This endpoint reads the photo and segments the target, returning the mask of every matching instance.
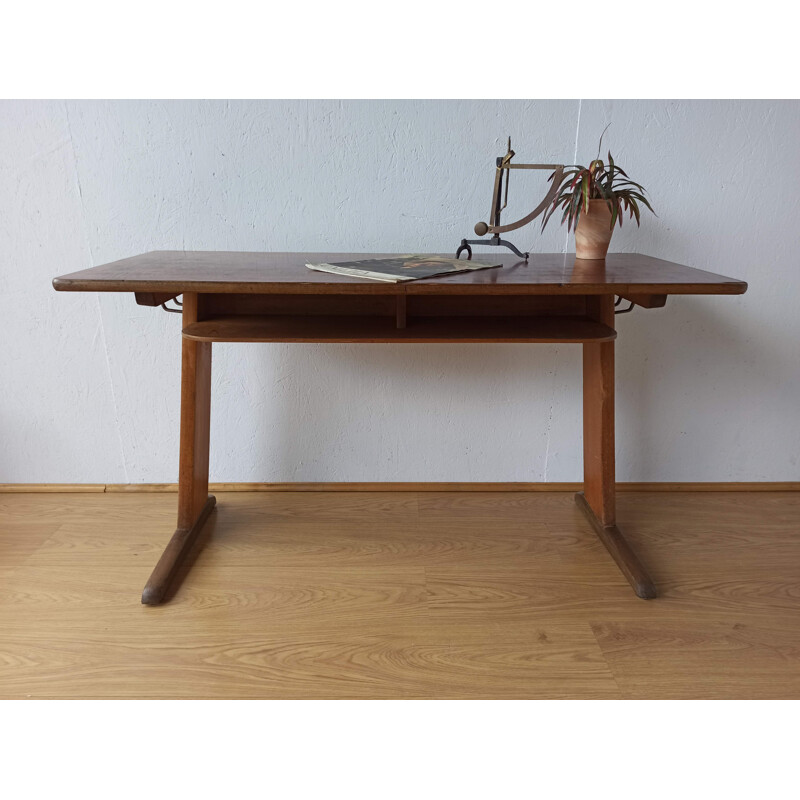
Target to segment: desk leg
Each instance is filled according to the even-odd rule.
[[[614,345],[612,341],[601,343],[587,343],[583,345],[583,424],[584,446],[584,492],[576,495],[576,503],[592,525],[599,537],[638,596],[642,598],[655,598],[656,592],[654,584],[617,527],[615,513],[615,452]],[[614,323],[613,296],[589,296],[587,300],[588,316],[613,327]]]
[[[208,495],[209,440],[211,380],[211,343],[182,339],[182,364],[178,519],[178,526],[146,585],[142,595],[142,604],[155,605],[161,603],[179,567],[186,557],[215,504],[215,498]],[[183,294],[183,325],[187,325],[197,320],[197,294]]]

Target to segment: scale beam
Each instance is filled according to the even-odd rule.
[[[515,154],[511,147],[511,140],[509,136],[507,154],[497,158],[491,211],[488,223],[480,221],[473,227],[478,236],[493,235],[490,239],[467,240],[463,239],[456,253],[456,259],[466,250],[469,260],[472,255],[471,245],[504,246],[527,261],[530,253],[523,253],[511,243],[500,238],[500,234],[515,230],[528,224],[545,211],[555,198],[562,181],[564,172],[564,165],[556,164],[512,164],[511,161]],[[501,212],[506,208],[508,201],[509,178],[511,169],[533,169],[548,170],[552,172],[549,178],[551,185],[545,197],[531,212],[515,222],[505,224],[501,224]]]

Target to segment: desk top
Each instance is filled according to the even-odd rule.
[[[605,262],[577,260],[573,254],[532,254],[527,263],[512,255],[489,252],[475,252],[476,259],[504,264],[499,268],[398,284],[341,276],[309,270],[304,264],[313,263],[387,257],[394,254],[338,253],[265,253],[192,251],[155,251],[55,278],[52,285],[59,291],[150,292],[180,294],[184,292],[279,294],[596,294],[740,294],[746,291],[747,283],[721,275],[634,253],[609,254]]]

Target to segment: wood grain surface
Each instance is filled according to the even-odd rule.
[[[602,343],[585,343],[583,347],[582,370],[583,396],[583,445],[584,491],[586,501],[602,526],[615,524],[615,345],[612,341]],[[591,318],[607,325],[614,325],[614,308],[612,297],[592,297],[586,312]]]
[[[361,342],[384,343],[576,343],[614,340],[617,334],[613,327],[613,317],[610,325],[579,317],[558,316],[550,317],[439,317],[404,319],[402,328],[397,326],[395,317],[334,315],[330,316],[243,316],[217,318],[193,323],[183,329],[183,338],[203,342],[324,342],[338,343]]]
[[[747,283],[726,276],[635,253],[609,254],[604,262],[581,261],[572,254],[533,254],[527,263],[511,255],[481,255],[480,260],[503,265],[499,268],[416,281],[402,285],[336,275],[309,270],[304,264],[390,257],[395,254],[345,253],[272,253],[155,251],[54,278],[53,287],[60,291],[123,291],[156,294],[176,294],[184,292],[229,293],[420,295],[431,294],[618,294],[741,294],[747,290]]]
[[[194,561],[172,603],[150,608],[139,603],[139,591],[174,528],[175,496],[167,493],[6,493],[0,496],[0,698],[800,698],[800,492],[626,493],[617,498],[617,521],[652,571],[661,596],[648,604],[637,600],[567,492],[235,492],[218,494],[219,509],[204,528]]]
[[[209,492],[374,492],[477,492],[577,492],[583,489],[583,482],[217,482],[209,484]],[[773,482],[624,482],[616,484],[616,492],[778,492],[784,491],[800,492],[800,482]],[[42,483],[38,484],[0,483],[0,493],[139,492],[177,492],[177,483],[79,484]]]

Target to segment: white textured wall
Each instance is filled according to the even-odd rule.
[[[143,102],[0,102],[0,310],[4,334],[0,360],[0,482],[162,482],[176,479],[179,399],[179,317],[137,306],[130,295],[54,293],[49,281],[60,274],[154,249],[385,251],[450,251],[487,211],[494,161],[510,132],[520,160],[586,162],[595,155],[598,134],[611,121],[607,141],[620,164],[648,188],[659,216],[615,233],[612,250],[638,251],[747,280],[751,289],[741,297],[671,297],[665,309],[619,317],[617,439],[619,480],[799,480],[800,476],[800,207],[800,102],[551,101]],[[581,476],[580,347],[573,345],[214,345],[211,480],[245,481],[474,480],[579,480]],[[521,246],[544,252],[574,248],[565,231],[552,224],[542,237],[534,225],[517,237]],[[528,210],[524,176],[514,185],[510,219]]]

